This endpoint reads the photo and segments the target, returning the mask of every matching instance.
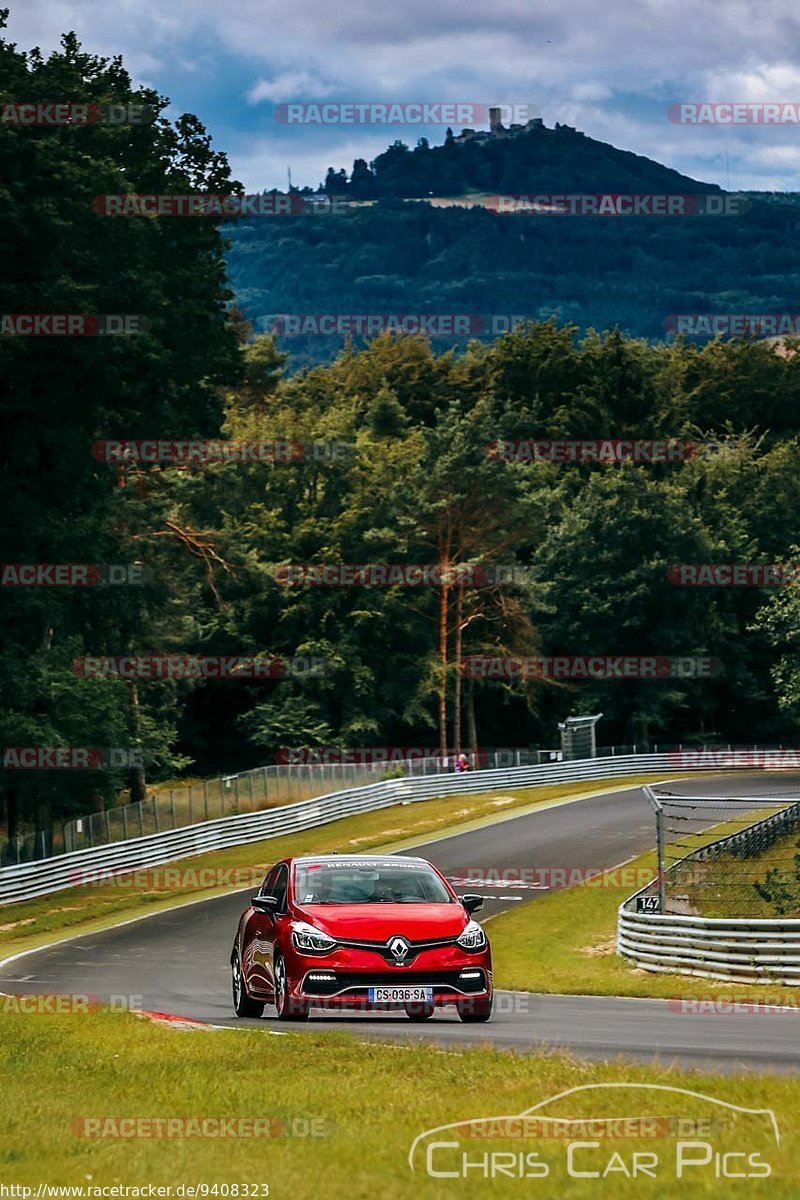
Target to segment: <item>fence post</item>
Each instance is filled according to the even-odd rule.
[[[158,803],[157,794],[154,793],[153,798],[153,810],[155,831],[160,832],[159,822],[158,815]]]
[[[139,800],[138,804],[139,826],[139,830],[140,836],[143,836],[143,802]]]
[[[208,782],[206,778],[203,781],[204,813],[206,822],[208,819]]]
[[[128,840],[129,835],[128,832],[127,805],[122,805],[123,829],[123,834],[124,840]]]
[[[172,828],[175,829],[176,827],[176,813],[174,795],[174,791],[170,788],[170,805],[173,824]]]
[[[235,810],[237,814],[240,812],[239,785],[239,776],[238,773],[235,777]]]
[[[193,818],[193,803],[192,786],[190,783],[188,790],[189,812],[189,823],[190,825],[194,823]]]
[[[664,851],[663,811],[660,804],[656,808],[657,855],[659,878],[659,909],[662,914],[666,914],[666,883],[665,874]]]

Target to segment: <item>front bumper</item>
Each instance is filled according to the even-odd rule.
[[[432,992],[431,1003],[438,1006],[474,999],[489,999],[491,995],[491,978],[483,968],[471,966],[460,971],[416,971],[411,969],[400,972],[344,972],[328,971],[318,967],[307,972],[297,993],[298,997],[308,1002],[340,1007],[393,1007],[392,1002],[373,1004],[369,1001],[369,988],[429,987]]]
[[[397,1007],[398,1002],[370,1003],[369,988],[422,987],[431,988],[431,1003],[435,1006],[464,1004],[470,1001],[490,1002],[492,994],[491,954],[487,945],[476,953],[466,952],[452,944],[420,951],[408,966],[390,966],[380,954],[370,949],[340,947],[329,955],[306,955],[294,951],[290,966],[291,993],[297,1001],[317,1007],[376,1009]]]

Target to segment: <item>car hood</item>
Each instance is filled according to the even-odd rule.
[[[397,934],[416,942],[458,936],[467,925],[469,918],[460,904],[359,903],[350,905],[305,905],[297,909],[298,916],[338,939],[352,939],[382,942]]]

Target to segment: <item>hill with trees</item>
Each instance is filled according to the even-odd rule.
[[[630,194],[723,196],[719,188],[692,180],[650,159],[622,151],[565,127],[479,142],[450,140],[434,148],[423,138],[413,150],[397,141],[369,165],[357,159],[350,173],[330,168],[323,190],[344,200],[340,210],[237,221],[229,231],[228,269],[238,303],[259,332],[281,329],[274,319],[282,314],[460,314],[512,316],[574,324],[581,330],[619,328],[630,336],[665,340],[673,313],[763,313],[796,311],[800,277],[787,269],[787,251],[797,240],[797,207],[750,196],[740,212],[726,215],[558,215],[546,212],[497,212],[496,195]],[[333,360],[345,337],[313,333],[280,337],[281,346],[291,353],[292,369]],[[436,348],[465,347],[464,337],[442,336],[434,341]],[[434,197],[448,197],[447,208],[434,203]]]

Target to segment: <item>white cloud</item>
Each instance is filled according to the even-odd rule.
[[[294,71],[279,74],[269,79],[261,78],[247,91],[247,100],[249,104],[254,105],[266,100],[275,103],[291,100],[298,96],[313,94],[320,96],[330,96],[336,89],[334,85],[321,83],[318,77],[306,71]]]
[[[288,159],[307,183],[319,180],[329,163],[349,167],[354,156],[372,157],[396,136],[413,143],[417,132],[399,127],[358,135],[340,128],[312,138],[297,130],[290,150],[281,129],[254,142],[248,130],[260,103],[333,97],[343,100],[530,102],[550,123],[567,121],[595,137],[659,160],[695,176],[725,183],[725,155],[730,158],[734,186],[757,186],[788,167],[781,153],[796,130],[762,127],[747,132],[715,128],[679,129],[666,120],[667,105],[684,100],[793,99],[800,96],[800,69],[787,61],[787,48],[800,43],[800,18],[793,0],[726,0],[720,5],[689,0],[606,0],[599,20],[596,0],[508,0],[405,0],[402,5],[375,4],[375,0],[347,0],[339,4],[288,4],[283,0],[240,0],[226,7],[211,0],[114,0],[20,0],[11,18],[11,36],[23,46],[39,44],[45,52],[55,47],[62,31],[74,28],[88,50],[104,54],[121,53],[138,82],[149,82],[172,97],[179,111],[191,106],[206,124],[221,131],[216,140],[229,152],[235,175],[255,186],[282,183]],[[181,67],[210,57],[209,73],[241,79],[248,101],[240,128],[235,111],[222,111],[218,96],[204,108],[193,91],[191,105],[181,94],[183,83],[199,75]]]
[[[765,64],[743,71],[718,69],[708,72],[706,79],[706,98],[715,101],[796,101],[800,92],[800,68],[793,64],[780,62],[773,64]]]

